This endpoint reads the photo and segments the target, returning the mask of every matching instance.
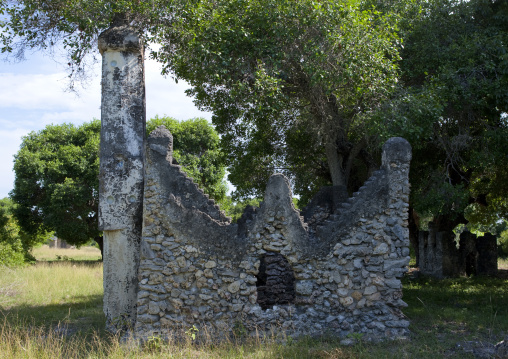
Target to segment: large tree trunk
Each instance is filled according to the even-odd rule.
[[[411,206],[409,209],[408,227],[409,231],[409,239],[410,243],[413,248],[417,265],[419,265],[419,228],[419,218],[417,214]]]
[[[336,146],[332,143],[326,143],[325,150],[333,186],[340,186],[347,187],[347,183],[343,168],[343,155],[338,154]]]

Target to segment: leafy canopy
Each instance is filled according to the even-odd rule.
[[[230,173],[229,180],[235,185],[239,196],[260,195],[269,176],[275,171],[284,172],[294,180],[299,194],[315,189],[315,184],[332,183],[345,186],[358,154],[367,148],[368,140],[364,137],[365,127],[371,126],[366,115],[376,109],[391,92],[396,84],[399,41],[396,31],[396,17],[379,12],[365,1],[307,0],[298,1],[278,0],[207,1],[203,0],[186,7],[175,8],[174,16],[161,26],[155,37],[162,47],[154,56],[165,65],[164,71],[187,81],[194,87],[188,93],[195,96],[199,107],[213,112],[213,119],[228,157]]]
[[[156,0],[143,1],[25,0],[20,2],[0,1],[0,11],[4,16],[1,35],[2,51],[22,58],[25,49],[50,50],[60,42],[67,51],[72,79],[86,72],[86,54],[96,54],[96,40],[99,33],[114,23],[128,23],[149,41],[162,44],[162,49],[153,56],[165,65],[165,72],[188,81],[194,86],[190,93],[196,95],[198,106],[214,112],[214,122],[227,152],[231,171],[230,178],[241,196],[261,193],[267,179],[275,171],[284,172],[292,178],[298,193],[307,195],[323,184],[348,185],[354,189],[363,179],[356,181],[351,177],[364,177],[375,167],[371,151],[376,145],[376,136],[365,135],[372,124],[368,117],[391,93],[397,81],[397,65],[399,46],[395,17],[375,2],[368,0],[302,0],[297,2],[286,0],[199,1],[177,0],[168,1]]]
[[[21,226],[27,233],[36,234],[47,231],[55,231],[55,235],[71,244],[81,245],[100,236],[97,226],[98,180],[99,159],[98,155],[100,132],[100,121],[96,120],[77,127],[71,124],[51,125],[38,132],[32,132],[24,137],[19,151],[15,156],[14,166],[15,176],[14,188],[11,193],[11,197],[17,206],[14,212]]]
[[[504,1],[476,0],[465,1],[447,0],[421,1],[421,12],[403,27],[405,42],[401,65],[404,88],[398,93],[398,97],[387,105],[383,117],[388,120],[380,123],[379,132],[390,136],[395,134],[407,138],[413,146],[413,158],[410,175],[412,187],[411,203],[419,214],[442,222],[451,229],[459,222],[480,225],[494,224],[501,218],[508,218],[508,196],[506,160],[508,155],[508,91],[508,26],[508,3]]]
[[[141,35],[150,33],[156,27],[159,20],[171,11],[167,1],[155,0],[117,0],[113,1],[97,0],[24,0],[20,1],[0,0],[0,48],[1,52],[18,60],[24,59],[26,50],[40,50],[52,53],[55,49],[63,47],[67,60],[69,69],[70,85],[73,86],[74,80],[86,79],[89,71],[90,64],[97,61],[97,40],[100,33],[105,30],[114,22],[127,22],[136,29]]]
[[[17,205],[14,212],[21,228],[28,233],[33,235],[55,230],[55,235],[71,244],[82,245],[93,239],[100,241],[102,235],[98,230],[98,188],[100,121],[95,120],[77,127],[71,124],[51,125],[40,131],[31,133],[23,138],[22,146],[15,157],[14,169],[16,177],[11,197]],[[190,176],[213,198],[219,202],[225,198],[226,186],[224,180],[225,168],[221,161],[222,157],[218,149],[219,139],[212,126],[203,119],[194,119],[180,122],[168,117],[154,118],[147,123],[148,133],[161,124],[166,125],[174,134],[175,157]]]

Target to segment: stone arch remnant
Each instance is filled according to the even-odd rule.
[[[259,208],[249,208],[235,224],[219,208],[172,160],[172,136],[163,126],[154,130],[145,145],[145,111],[142,43],[134,32],[121,24],[106,31],[98,38],[103,59],[100,194],[100,225],[104,233],[104,308],[110,329],[127,328],[137,337],[164,336],[170,332],[186,330],[194,325],[225,333],[240,322],[250,336],[275,329],[293,336],[329,334],[343,336],[353,332],[376,338],[393,338],[407,334],[409,323],[401,311],[406,305],[402,300],[401,276],[406,272],[409,261],[408,212],[410,144],[402,138],[392,138],[383,146],[382,165],[351,198],[333,195],[331,202],[326,193],[335,194],[335,189],[322,191],[303,215],[293,207],[289,181],[279,173],[269,179],[263,201]],[[320,206],[320,197],[331,203]]]

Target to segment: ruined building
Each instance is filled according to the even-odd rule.
[[[494,235],[487,233],[478,237],[472,233],[465,231],[460,234],[458,244],[455,239],[457,237],[453,231],[445,232],[437,231],[431,222],[429,225],[429,231],[420,231],[418,244],[419,246],[419,252],[417,258],[417,264],[421,274],[439,278],[478,275],[483,275],[496,276],[498,267],[497,262],[497,240]]]
[[[103,83],[100,194],[100,215],[105,244],[104,264],[105,310],[109,327],[128,326],[136,336],[166,335],[172,331],[185,330],[194,325],[225,333],[240,325],[248,335],[274,330],[295,336],[329,334],[342,337],[350,333],[363,333],[369,337],[397,337],[407,334],[409,323],[401,311],[403,307],[401,278],[409,262],[407,218],[409,188],[408,175],[411,150],[408,142],[400,138],[392,138],[383,146],[382,165],[353,197],[333,200],[333,188],[324,188],[302,215],[294,208],[288,180],[280,174],[270,178],[261,208],[249,208],[237,223],[233,223],[172,161],[172,136],[163,126],[155,130],[144,144],[144,93],[142,43],[125,25],[104,32],[99,39],[103,60]]]

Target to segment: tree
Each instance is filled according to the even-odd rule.
[[[63,46],[66,53],[71,89],[74,85],[74,81],[86,79],[90,63],[97,62],[98,49],[97,42],[99,34],[115,23],[128,23],[141,34],[148,33],[156,28],[159,18],[167,15],[171,9],[167,1],[155,0],[117,0],[113,1],[97,0],[24,0],[20,1],[0,0],[0,46],[1,52],[18,60],[24,59],[26,50],[39,50],[51,53],[57,47]]]
[[[20,239],[19,234],[19,228],[12,216],[12,210],[13,204],[11,200],[7,198],[0,200],[0,266],[7,266],[18,265],[24,263],[25,259],[23,248],[23,244]]]
[[[23,138],[21,148],[15,156],[14,170],[16,177],[11,197],[17,205],[14,212],[22,230],[31,235],[54,231],[56,236],[74,245],[83,245],[93,239],[102,247],[102,234],[98,229],[98,188],[100,121],[95,120],[77,127],[71,124],[51,125],[38,132],[33,132]],[[148,134],[159,125],[164,124],[174,133],[175,157],[183,168],[210,196],[220,203],[225,198],[226,186],[224,181],[225,167],[221,161],[222,156],[219,150],[219,138],[212,126],[203,119],[192,119],[180,122],[168,117],[154,118],[147,123]]]
[[[394,17],[377,11],[370,0],[356,1],[352,0],[332,1],[305,0],[296,2],[285,0],[204,1],[190,2],[185,0],[159,1],[48,0],[44,1],[25,0],[20,2],[2,1],[0,10],[8,19],[2,23],[2,51],[22,56],[25,48],[47,50],[61,42],[67,50],[72,78],[85,72],[86,54],[94,53],[98,33],[115,23],[129,23],[148,41],[162,42],[164,47],[154,56],[166,65],[166,71],[192,82],[199,106],[214,111],[214,121],[228,152],[231,171],[230,178],[241,195],[260,193],[269,175],[276,170],[284,172],[294,179],[296,191],[306,195],[325,183],[355,188],[376,166],[369,151],[376,136],[365,136],[368,116],[388,95],[397,81],[398,42]],[[356,181],[352,174],[361,173],[362,180]]]
[[[83,245],[93,239],[102,247],[102,235],[97,226],[98,185],[100,121],[95,120],[77,127],[71,124],[51,125],[38,132],[32,132],[24,137],[19,151],[15,156],[14,166],[15,176],[14,188],[11,193],[11,197],[17,206],[14,212],[21,228],[28,234],[35,235],[49,231],[55,231],[56,236],[74,245]]]
[[[410,176],[412,187],[411,204],[418,216],[432,219],[439,230],[452,230],[457,224],[469,222],[469,226],[493,224],[508,215],[508,174],[505,163],[508,152],[508,122],[506,116],[508,109],[508,64],[506,54],[508,50],[508,31],[506,25],[508,18],[508,3],[504,1],[476,0],[466,1],[435,0],[421,2],[422,7],[419,16],[413,19],[404,30],[405,45],[401,64],[403,89],[396,100],[390,103],[383,117],[391,120],[382,123],[389,131],[379,130],[389,136],[395,134],[405,136],[413,145],[413,158]]]
[[[354,183],[352,174],[363,170],[364,176],[376,167],[368,150],[375,136],[365,136],[365,129],[371,125],[367,118],[388,96],[397,82],[398,38],[396,32],[395,18],[375,10],[371,3],[359,1],[305,0],[299,1],[279,0],[205,1],[196,2],[190,7],[173,8],[174,16],[162,22],[156,37],[162,48],[154,56],[165,65],[164,71],[189,82],[193,87],[189,94],[196,96],[196,103],[203,109],[214,112],[212,120],[220,134],[228,159],[230,175],[229,180],[235,185],[240,196],[260,195],[269,176],[275,171],[285,172],[293,179],[298,193],[305,194],[326,183],[345,187]]]

